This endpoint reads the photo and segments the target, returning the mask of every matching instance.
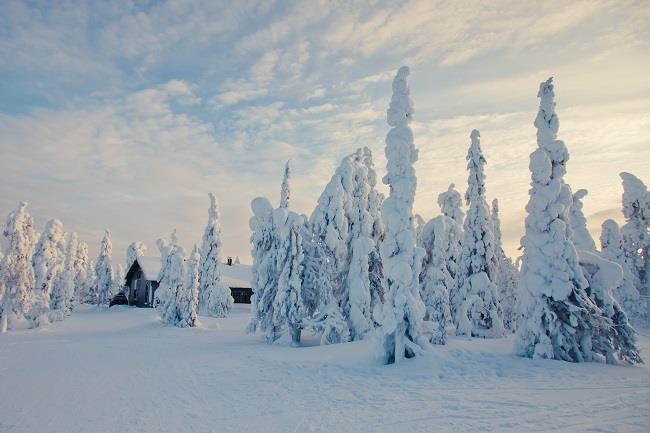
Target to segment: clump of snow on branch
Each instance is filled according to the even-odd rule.
[[[596,245],[592,237],[587,228],[587,221],[582,210],[583,206],[582,200],[589,192],[585,189],[578,189],[573,195],[573,200],[570,214],[570,218],[572,233],[571,239],[576,249],[593,252],[596,251]]]

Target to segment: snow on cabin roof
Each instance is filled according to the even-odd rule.
[[[252,278],[251,266],[242,264],[234,264],[230,266],[224,263],[221,267],[222,273],[222,282],[229,287],[246,288],[251,288],[251,283],[250,282]],[[161,258],[154,256],[141,256],[136,259],[147,280],[157,281],[161,266]]]

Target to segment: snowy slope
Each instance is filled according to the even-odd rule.
[[[451,338],[448,346],[438,346],[422,358],[391,366],[381,366],[369,341],[330,346],[293,348],[267,345],[259,336],[245,335],[243,331],[249,317],[249,306],[236,305],[230,319],[202,319],[202,329],[182,329],[160,325],[155,310],[121,307],[103,311],[84,306],[69,319],[39,330],[20,329],[0,336],[0,433],[148,432],[298,432],[464,432],[487,431],[512,432],[645,432],[650,424],[650,369],[645,366],[631,367],[525,359],[512,356],[512,341]],[[641,337],[640,344],[649,354],[650,338]]]

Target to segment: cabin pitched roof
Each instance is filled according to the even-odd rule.
[[[234,264],[232,265],[222,264],[221,268],[222,274],[221,281],[229,287],[246,288],[251,288],[252,272],[252,266],[243,264]],[[158,277],[161,269],[161,258],[157,256],[139,256],[136,260],[144,274],[146,279],[152,281],[158,281]]]

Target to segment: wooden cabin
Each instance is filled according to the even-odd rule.
[[[155,292],[159,285],[158,276],[160,272],[161,265],[161,261],[160,257],[150,256],[142,256],[137,258],[128,270],[125,277],[123,292],[127,299],[129,305],[145,308],[149,308],[153,307],[153,301]],[[246,303],[250,304],[252,295],[251,280],[251,266],[233,263],[231,259],[222,265],[222,282],[230,288],[235,303]]]

